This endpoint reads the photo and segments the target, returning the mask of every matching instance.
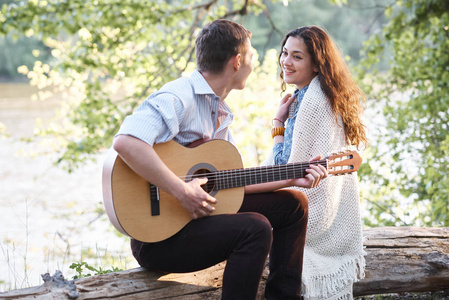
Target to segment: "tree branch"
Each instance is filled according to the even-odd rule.
[[[245,2],[242,8],[238,10],[233,10],[235,11],[228,12],[220,18],[224,19],[227,18],[228,18],[232,16],[241,15],[247,15],[248,13],[248,7],[250,3],[251,2],[255,3],[254,2],[253,0],[245,0]]]

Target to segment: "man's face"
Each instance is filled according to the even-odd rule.
[[[254,53],[253,49],[252,49],[250,40],[248,38],[248,40],[245,44],[241,54],[240,61],[240,67],[234,79],[234,88],[240,90],[244,88],[246,83],[247,78],[248,78],[252,71],[252,60]]]

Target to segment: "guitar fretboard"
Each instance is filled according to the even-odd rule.
[[[239,187],[256,184],[298,178],[302,178],[307,175],[306,170],[312,164],[318,165],[319,164],[327,169],[327,159],[318,161],[303,163],[293,163],[281,165],[277,165],[231,170],[227,170],[219,171],[207,174],[202,174],[198,177],[208,177],[208,185],[214,185],[217,190]]]

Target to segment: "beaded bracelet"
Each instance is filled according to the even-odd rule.
[[[271,129],[272,138],[274,138],[274,137],[279,135],[282,136],[284,135],[285,128],[283,127],[275,127]]]

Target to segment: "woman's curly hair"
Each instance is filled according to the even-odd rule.
[[[362,102],[366,102],[366,96],[354,80],[346,64],[340,51],[327,33],[319,27],[315,26],[307,26],[290,31],[284,38],[281,45],[281,52],[284,47],[286,42],[289,37],[302,38],[312,59],[312,63],[316,66],[321,87],[330,102],[334,115],[342,117],[347,142],[358,147],[362,144],[366,147],[368,143],[367,140],[364,126],[361,120],[361,115],[363,112]],[[283,73],[281,69],[280,75],[282,82],[281,88],[283,93],[286,89],[286,84],[283,79]],[[281,53],[279,56],[279,66],[280,64]]]

